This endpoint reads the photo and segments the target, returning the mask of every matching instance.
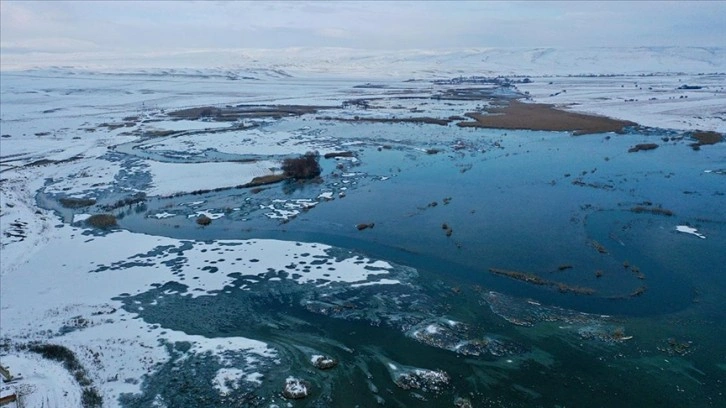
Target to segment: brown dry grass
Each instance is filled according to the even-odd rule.
[[[633,122],[613,119],[606,117],[565,111],[558,109],[553,105],[545,104],[525,103],[512,99],[506,106],[491,109],[489,114],[475,113],[470,113],[466,115],[476,121],[470,122],[460,122],[457,126],[466,127],[475,127],[505,129],[520,129],[554,131],[572,131],[575,135],[622,131],[624,127],[637,125]]]
[[[698,141],[689,145],[695,150],[699,150],[701,145],[710,145],[718,143],[723,141],[724,139],[723,135],[719,133],[711,131],[697,131],[691,136]]]
[[[80,208],[88,207],[96,203],[96,199],[83,198],[66,197],[59,199],[60,204],[65,208],[77,209]]]
[[[497,268],[490,268],[489,270],[492,274],[499,275],[531,284],[543,286],[551,286],[557,288],[562,293],[572,293],[582,295],[592,295],[596,293],[594,289],[586,287],[573,286],[560,282],[548,280],[527,272],[514,271]]]
[[[325,116],[316,118],[320,120],[335,121],[358,123],[404,123],[427,124],[431,124],[443,126],[447,126],[453,119],[445,119],[429,117],[416,117],[394,118],[362,118],[358,117],[354,118],[344,118],[338,117]]]
[[[259,176],[254,178],[248,183],[242,186],[243,188],[252,187],[256,187],[264,185],[272,184],[280,182],[287,179],[289,177],[284,174],[275,174],[269,175]]]
[[[711,131],[701,131],[693,134],[693,138],[699,141],[700,145],[711,144],[715,144],[723,140],[723,136],[719,133]]]
[[[85,221],[91,226],[104,229],[113,227],[117,225],[117,221],[116,217],[112,214],[94,214]]]
[[[198,216],[196,220],[196,223],[201,226],[206,226],[211,224],[212,223],[212,219],[209,217],[203,214],[199,216]]]
[[[241,118],[265,118],[267,117],[278,118],[316,113],[321,109],[328,109],[331,107],[318,106],[296,105],[242,105],[234,107],[223,107],[205,106],[183,109],[168,113],[169,116],[180,119],[197,120],[203,118],[207,118],[217,121],[235,121]]]

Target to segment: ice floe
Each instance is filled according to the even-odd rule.
[[[187,218],[195,218],[197,217],[204,216],[208,218],[213,220],[221,218],[226,214],[222,213],[215,213],[208,210],[206,211],[198,211],[188,215]],[[161,217],[156,217],[159,218]]]
[[[81,222],[86,220],[91,217],[91,214],[74,214],[72,222],[73,223]]]
[[[160,212],[162,213],[158,213],[150,215],[150,217],[160,219],[164,219],[174,217],[177,215],[172,213],[166,212]]]
[[[676,231],[688,234],[694,235],[700,238],[705,239],[706,239],[706,236],[700,233],[699,233],[697,229],[686,225],[679,225],[677,226],[676,227]]]
[[[317,205],[318,202],[311,199],[294,199],[290,200],[274,199],[270,205],[261,205],[259,209],[268,210],[272,210],[264,213],[268,218],[275,219],[280,219],[284,221],[290,220],[298,215],[303,211],[305,211]]]

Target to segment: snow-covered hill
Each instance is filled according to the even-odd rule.
[[[178,75],[185,69],[213,74],[259,77],[291,75],[300,76],[390,77],[397,78],[448,77],[454,75],[573,75],[592,74],[597,75],[659,73],[705,73],[726,72],[726,47],[638,47],[634,48],[485,48],[446,50],[422,50],[388,51],[339,48],[236,49],[216,50],[196,50],[183,52],[124,55],[105,53],[59,54],[3,54],[2,70],[18,70],[56,66],[88,70],[132,72],[136,70],[153,68],[176,69]]]
[[[570,75],[593,74],[597,75],[681,72],[685,73],[726,72],[726,48],[644,47],[640,48],[582,48],[578,49],[538,48],[521,49],[511,48],[499,48],[440,51],[366,52],[341,49],[329,49],[319,50],[297,49],[278,54],[263,53],[256,57],[258,61],[274,61],[275,65],[291,73],[315,73],[421,77],[483,74],[488,75]]]

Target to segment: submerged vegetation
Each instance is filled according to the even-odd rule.
[[[631,211],[635,213],[649,213],[657,215],[672,216],[674,215],[674,211],[660,207],[635,206],[631,208]]]
[[[109,205],[105,205],[101,207],[104,211],[112,211],[120,208],[142,203],[147,199],[145,192],[137,192],[137,193],[119,200]]]
[[[66,197],[59,199],[61,205],[66,208],[75,209],[87,207],[94,205],[97,201],[95,199],[83,198]]]
[[[535,285],[544,286],[550,286],[555,288],[562,293],[572,293],[582,295],[592,295],[596,293],[594,289],[587,287],[575,286],[559,282],[546,279],[534,274],[525,272],[507,270],[498,268],[490,268],[489,271],[493,274],[507,277],[516,280]]]
[[[644,151],[653,150],[659,147],[658,146],[658,145],[654,143],[646,143],[642,144],[637,144],[633,147],[627,150],[631,153],[633,152]]]

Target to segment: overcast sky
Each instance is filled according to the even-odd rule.
[[[0,50],[4,55],[34,53],[112,52],[117,54],[205,49],[316,47],[342,47],[381,50],[493,47],[685,46],[726,46],[726,1],[695,2],[691,1],[566,2],[399,2],[379,1],[303,2],[272,2],[120,1],[43,2],[1,0],[0,5]]]

